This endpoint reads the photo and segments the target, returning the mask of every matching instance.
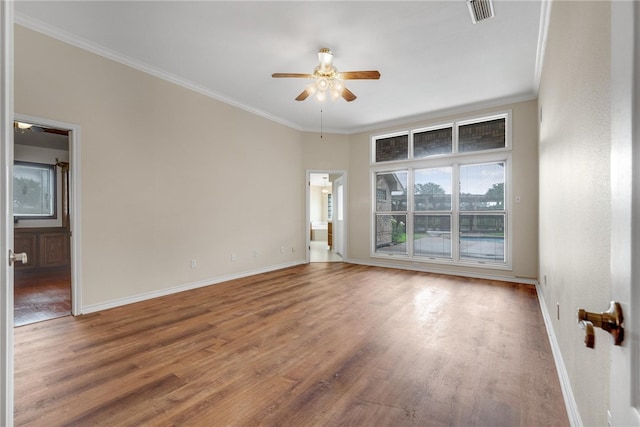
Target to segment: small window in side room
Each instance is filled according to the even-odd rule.
[[[23,162],[16,161],[14,165],[13,180],[13,199],[14,217],[18,219],[54,219],[57,217],[56,206],[56,176],[55,165]]]

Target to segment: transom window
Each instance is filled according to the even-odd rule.
[[[372,256],[399,257],[425,262],[460,263],[508,267],[508,199],[505,190],[508,186],[510,151],[508,127],[509,112],[496,116],[459,122],[406,132],[393,136],[374,137],[372,143],[373,150],[372,176],[375,198],[373,209],[374,223],[372,234]]]

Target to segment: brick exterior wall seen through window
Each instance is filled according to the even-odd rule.
[[[502,118],[493,120],[458,126],[458,152],[464,152],[477,151],[501,148],[506,147],[506,119]]]

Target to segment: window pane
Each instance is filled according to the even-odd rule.
[[[501,162],[497,163],[476,165],[465,165],[460,167],[460,210],[467,211],[490,210],[505,210],[504,197],[505,164]]]
[[[498,119],[459,126],[458,148],[459,152],[465,152],[486,150],[498,148],[504,148],[506,145],[506,118]]]
[[[452,128],[445,128],[415,133],[413,137],[414,151],[414,157],[417,158],[430,156],[440,154],[448,154],[452,153]]]
[[[389,215],[384,214],[380,215],[376,215],[376,252],[381,253],[407,254],[406,243],[406,215]]]
[[[460,258],[474,260],[505,261],[504,244],[504,230],[505,214],[465,215],[460,215]]]
[[[414,208],[416,211],[451,210],[452,190],[452,167],[443,167],[439,168],[421,169],[414,172]]]
[[[376,211],[380,212],[403,211],[407,211],[407,171],[400,171],[389,173],[380,173],[376,174]]]
[[[397,160],[403,160],[408,159],[408,135],[401,135],[379,139],[376,140],[376,154],[375,161],[379,162]]]
[[[451,215],[414,215],[414,255],[421,256],[451,258]]]
[[[16,163],[14,166],[14,198],[13,203],[15,216],[34,217],[55,217],[55,192],[54,194],[55,183],[54,166],[50,165],[28,164],[20,164]]]

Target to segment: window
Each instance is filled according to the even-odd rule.
[[[14,198],[13,196],[14,217],[21,219],[53,219],[57,217],[56,213],[56,179],[55,166],[51,165],[34,163],[20,162],[16,161],[14,165],[13,188]]]
[[[459,135],[458,141],[459,151],[464,152],[486,150],[498,148],[504,148],[506,145],[506,118],[502,118],[486,121],[482,121],[468,124],[460,125],[458,129]]]
[[[414,230],[413,237],[414,255],[419,256],[452,258],[451,233],[452,189],[452,166],[438,168],[418,169],[414,170],[413,198],[414,214]]]
[[[505,162],[474,165],[464,165],[460,167],[460,205],[459,209],[460,221],[460,258],[470,260],[486,260],[503,262],[505,258],[504,246],[505,218],[506,214],[504,196],[505,172]]]
[[[376,203],[375,238],[376,251],[389,254],[407,254],[406,239],[407,209],[407,171],[397,171],[389,173],[380,173],[376,174]]]
[[[414,153],[414,157],[417,158],[443,154],[452,154],[452,148],[453,136],[452,127],[447,127],[445,128],[420,131],[413,134]]]
[[[399,160],[406,160],[408,157],[408,134],[393,136],[376,139],[375,148],[375,158],[376,162]]]
[[[372,165],[372,177],[375,187],[373,241],[372,256],[394,256],[417,261],[450,263],[485,264],[495,268],[508,267],[508,210],[506,192],[510,163],[508,123],[509,112],[500,115],[417,130],[401,134],[371,139],[375,154]],[[390,148],[392,141],[402,140],[404,144],[395,144],[393,154]],[[376,166],[393,161],[395,166]]]

